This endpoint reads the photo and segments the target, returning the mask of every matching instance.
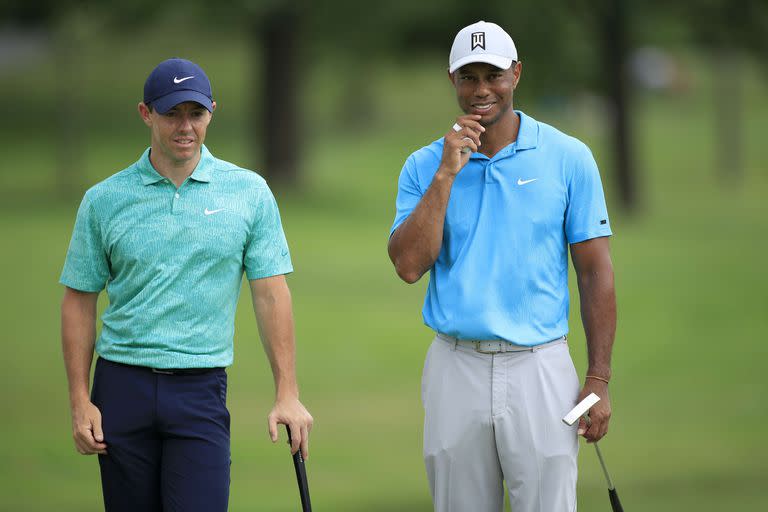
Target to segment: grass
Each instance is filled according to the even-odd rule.
[[[594,110],[575,116],[527,104],[524,83],[519,95],[526,111],[589,142],[601,167],[611,205],[619,313],[612,391],[614,414],[610,434],[601,445],[627,510],[764,510],[768,500],[762,478],[768,471],[763,440],[768,413],[764,372],[768,274],[764,269],[768,228],[766,146],[761,142],[768,113],[768,95],[755,76],[749,75],[745,119],[745,174],[729,183],[713,168],[711,112],[705,77],[699,77],[689,95],[640,97],[635,121],[643,198],[642,210],[634,217],[621,216],[602,122]],[[420,321],[424,282],[409,287],[396,279],[385,251],[399,169],[409,153],[444,133],[455,115],[451,93],[437,62],[433,68],[397,66],[397,73],[378,72],[373,82],[370,126],[358,130],[312,118],[303,189],[277,192],[297,271],[289,279],[294,297],[302,397],[317,420],[308,467],[313,500],[317,511],[425,511],[431,508],[421,457],[422,416],[418,388],[430,332]],[[28,193],[46,188],[55,170],[49,127],[40,141],[24,123],[23,131],[1,130],[7,145],[0,182],[6,190],[24,192],[22,201],[9,192],[0,219],[4,242],[0,257],[5,292],[2,304],[6,366],[1,374],[4,456],[0,461],[0,511],[97,511],[101,506],[96,460],[77,456],[71,446],[66,386],[58,340],[59,275],[78,200],[51,201],[47,191],[38,199]],[[273,396],[271,376],[260,345],[247,293],[243,293],[237,317],[236,364],[229,370],[233,441],[231,510],[296,511],[298,499],[286,446],[269,444],[265,419]],[[86,183],[101,179],[137,158],[147,136],[128,108],[110,116],[92,116],[84,155]],[[210,133],[209,145],[220,158],[247,162],[249,140],[240,129],[245,119],[225,93],[221,110]],[[593,449],[582,446],[578,500],[582,510],[608,510],[604,484]],[[308,97],[308,116],[335,113],[333,77],[319,73],[311,82],[319,85]],[[222,89],[240,102],[245,94],[230,71],[238,69],[240,50],[215,65]],[[572,300],[571,351],[582,375],[585,358],[577,302]],[[115,103],[114,98],[96,96],[90,108],[95,113]],[[203,61],[221,53],[226,41],[201,52]],[[134,49],[137,55],[152,54],[147,42]],[[129,63],[139,71],[145,60],[134,56]]]

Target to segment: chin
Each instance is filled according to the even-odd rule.
[[[479,123],[484,127],[490,126],[498,122],[501,118],[503,114],[497,113],[496,114],[484,116],[480,119]]]
[[[192,158],[200,152],[200,146],[194,146],[187,148],[183,149],[179,149],[175,151],[176,157],[182,160],[187,160]]]

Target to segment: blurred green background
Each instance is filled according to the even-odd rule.
[[[378,7],[343,1],[308,4],[297,10],[275,2],[234,2],[214,9],[196,1],[157,8],[148,2],[55,2],[3,7],[0,28],[0,91],[5,99],[1,130],[0,209],[4,368],[0,375],[1,403],[0,511],[88,511],[102,508],[96,459],[78,456],[72,447],[66,383],[59,345],[60,272],[80,197],[87,187],[134,162],[150,139],[135,110],[147,74],[160,60],[177,55],[197,61],[210,75],[218,107],[206,144],[219,157],[258,170],[274,185],[297,271],[288,278],[294,296],[301,398],[316,418],[308,467],[313,503],[317,511],[428,511],[431,507],[421,456],[422,413],[419,390],[422,362],[432,335],[419,316],[426,279],[411,287],[398,280],[385,253],[399,171],[408,154],[446,133],[458,111],[445,71],[451,40],[458,29],[480,18],[499,21],[516,40],[525,67],[514,105],[588,143],[600,165],[615,233],[612,242],[619,310],[612,391],[614,415],[603,450],[627,511],[768,510],[766,430],[768,411],[766,376],[768,212],[768,92],[764,53],[752,42],[765,37],[765,8],[747,1],[735,15],[724,3],[711,1],[698,10],[681,6],[643,11],[638,2],[550,3],[522,2],[513,10],[494,0],[478,12],[452,0],[435,5],[399,1]],[[237,319],[235,364],[229,371],[233,443],[231,510],[290,511],[299,508],[292,465],[285,444],[271,445],[265,425],[273,394],[271,375],[260,345],[248,295],[243,293]],[[581,511],[609,510],[603,478],[592,447],[581,445],[579,503]],[[575,291],[572,285],[571,351],[583,376],[585,351]],[[609,46],[621,49],[617,74],[626,79],[617,104]],[[621,182],[620,144],[629,148],[629,181]],[[618,143],[616,117],[617,109],[625,110],[626,139]],[[272,60],[295,37],[284,67]],[[294,120],[287,131],[264,120]],[[277,154],[270,155],[266,143],[278,134]],[[288,147],[299,159],[280,160]]]

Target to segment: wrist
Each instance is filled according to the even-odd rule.
[[[605,379],[610,380],[612,376],[612,371],[609,365],[589,365],[586,371],[586,375],[592,376],[596,376]]]
[[[443,165],[440,165],[433,179],[433,181],[446,183],[447,185],[451,185],[455,179],[457,173],[453,172],[449,169]]]
[[[286,382],[286,383],[281,384],[276,387],[275,399],[276,401],[291,400],[298,400],[299,394],[298,385],[294,382],[290,383]]]
[[[585,377],[585,381],[587,380],[591,380],[604,383],[606,385],[608,385],[610,379],[599,375],[587,374]]]
[[[88,393],[84,393],[80,392],[81,393],[70,393],[70,407],[72,411],[82,408],[85,405],[90,403],[90,397]]]

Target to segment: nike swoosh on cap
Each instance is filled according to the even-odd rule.
[[[194,76],[190,76],[181,78],[174,77],[173,82],[176,84],[178,84],[190,79],[194,78]]]

